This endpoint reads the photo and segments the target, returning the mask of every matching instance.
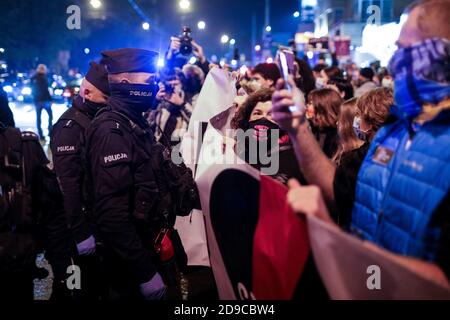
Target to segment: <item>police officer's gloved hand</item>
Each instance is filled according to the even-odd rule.
[[[151,280],[147,282],[140,285],[140,290],[142,294],[146,300],[161,300],[164,296],[166,289],[166,288],[162,279],[159,273],[156,273]]]
[[[90,255],[94,253],[95,253],[96,248],[96,244],[95,239],[92,235],[90,237],[83,241],[77,244],[77,248],[79,255]]]

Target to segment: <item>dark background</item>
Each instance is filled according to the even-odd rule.
[[[220,44],[221,34],[227,34],[236,40],[236,47],[249,58],[251,54],[251,28],[252,14],[256,14],[257,28],[257,39],[259,43],[264,25],[264,0],[191,0],[191,12],[183,15],[178,6],[178,0],[139,0],[135,1],[149,19],[151,27],[149,31],[143,31],[142,26],[143,20],[135,11],[127,0],[101,0],[103,5],[100,9],[93,9],[87,0],[0,0],[0,46],[6,49],[0,60],[6,60],[11,69],[32,69],[39,63],[54,64],[59,50],[69,50],[71,55],[70,67],[79,67],[82,71],[86,69],[88,60],[99,59],[101,50],[123,47],[139,47],[165,52],[168,46],[170,35],[179,35],[182,23],[191,26],[194,38],[202,45],[208,58],[214,54],[220,57],[228,50],[229,46]],[[271,20],[272,32],[295,32],[297,26],[291,14],[297,9],[297,0],[287,0],[277,1],[271,0]],[[66,12],[67,7],[73,4],[79,5],[81,9],[81,30],[67,30],[66,21],[69,16]],[[207,25],[206,30],[200,31],[196,29],[198,20],[204,20]],[[90,48],[90,54],[84,54],[84,48]]]

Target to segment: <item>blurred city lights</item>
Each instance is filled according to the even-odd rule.
[[[4,48],[0,48],[0,53],[4,53],[5,51],[5,49]]]
[[[196,57],[192,57],[189,59],[189,63],[191,64],[195,64],[197,61]]]
[[[199,21],[197,25],[198,29],[200,30],[204,30],[206,27],[206,23],[203,21]]]
[[[271,32],[272,29],[270,25],[266,26],[265,30],[267,31],[265,32]]]
[[[32,93],[32,91],[30,87],[25,87],[21,90],[21,94],[24,95],[31,95]]]
[[[248,67],[245,65],[243,65],[240,69],[240,74],[242,75],[246,75],[247,71],[248,71]]]
[[[221,39],[221,43],[225,44],[226,43],[229,41],[229,36],[227,35],[222,35]]]
[[[308,59],[313,59],[314,55],[315,54],[311,51],[308,51],[307,54]]]
[[[61,96],[63,93],[63,89],[55,89],[54,92],[55,95]]]
[[[266,60],[266,63],[273,63],[273,58],[272,57],[268,57]]]
[[[150,29],[150,24],[148,22],[144,22],[142,25],[142,29],[147,31],[148,30]]]
[[[90,3],[90,4],[94,9],[98,9],[102,6],[102,2],[99,0],[91,0]]]
[[[180,2],[179,0],[179,5],[180,9],[184,10],[188,10],[189,9],[191,4],[189,0],[181,0]]]
[[[85,48],[84,51],[84,52],[87,56],[90,52],[90,49],[89,48]]]
[[[232,39],[229,41],[230,45],[235,45],[236,41],[235,39]]]
[[[7,64],[1,64],[1,68],[6,69],[7,68]]]
[[[165,62],[163,58],[159,58],[157,62],[157,67],[162,68],[165,66]]]
[[[3,87],[3,90],[7,93],[11,93],[13,90],[12,86],[8,85],[7,85]]]
[[[221,67],[224,67],[225,65],[225,61],[223,60],[221,60],[220,63],[219,63]]]
[[[260,45],[256,45],[254,49],[256,50],[254,51],[260,51],[261,50],[261,46]]]
[[[232,61],[231,59],[231,65],[234,67],[238,66],[237,65],[237,60],[233,59]]]
[[[298,18],[300,15],[299,11],[295,11],[293,14],[294,18]]]

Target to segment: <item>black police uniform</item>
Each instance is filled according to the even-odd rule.
[[[149,282],[155,275],[157,271],[152,261],[152,237],[147,223],[155,212],[154,207],[158,200],[159,192],[151,161],[151,151],[153,143],[153,134],[143,116],[142,111],[135,109],[143,106],[141,102],[129,102],[126,97],[119,97],[112,91],[108,103],[108,108],[101,111],[94,120],[86,135],[87,158],[93,185],[95,198],[94,213],[98,231],[107,249],[111,249],[118,257],[113,264],[123,266],[122,272],[114,274],[116,279],[123,279],[121,284],[130,285],[122,287],[121,298],[128,296],[137,297],[139,285]],[[156,62],[158,57],[156,53],[138,49],[121,49],[104,53],[102,61],[106,66],[110,74],[129,72],[140,72],[155,73]]]
[[[106,245],[111,248],[125,264],[125,268],[131,272],[132,283],[134,287],[149,280],[155,275],[156,271],[151,259],[150,234],[141,231],[139,217],[150,212],[158,198],[158,190],[150,160],[150,155],[144,150],[150,150],[153,142],[153,134],[141,114],[123,105],[112,97],[109,101],[109,108],[101,112],[93,122],[87,133],[87,156],[91,170],[95,197],[95,205],[94,210],[98,231]],[[141,137],[139,143],[135,136]]]
[[[89,198],[87,193],[88,184],[86,180],[86,173],[84,157],[84,139],[85,131],[94,117],[98,110],[82,102],[84,101],[79,95],[74,101],[73,106],[63,114],[53,128],[52,136],[50,145],[53,157],[54,169],[57,175],[64,197],[64,206],[67,218],[68,225],[72,232],[75,243],[79,243],[85,240],[94,233],[93,226],[89,224],[88,217],[90,209]]]
[[[70,256],[67,252],[67,230],[65,226],[64,212],[56,178],[47,166],[48,160],[39,142],[39,137],[31,132],[21,132],[17,129],[11,128],[3,128],[0,124],[0,153],[1,157],[0,174],[2,185],[0,197],[0,300],[9,299],[33,299],[33,279],[38,276],[35,260],[37,253],[45,249],[47,258],[52,261],[56,256],[60,262],[66,259],[63,265],[67,265]],[[13,189],[15,193],[13,200],[5,198]],[[53,268],[55,273],[64,272],[57,265]],[[11,223],[11,221],[23,221],[17,224]],[[10,220],[12,216],[16,217],[15,220]],[[17,183],[22,183],[18,188]]]

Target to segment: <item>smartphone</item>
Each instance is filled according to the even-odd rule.
[[[280,69],[281,74],[284,80],[287,91],[291,91],[292,89],[288,82],[290,75],[294,76],[295,68],[294,66],[295,58],[293,51],[289,48],[284,47],[280,47],[277,53],[277,63]],[[289,107],[291,112],[299,111],[296,106]]]
[[[174,94],[174,87],[170,84],[167,82],[164,83],[165,89],[166,94],[171,95],[173,92]]]

